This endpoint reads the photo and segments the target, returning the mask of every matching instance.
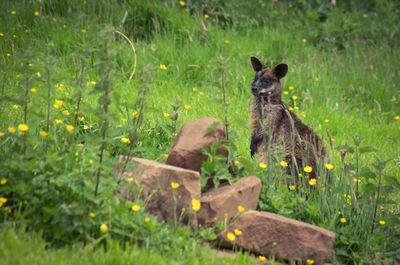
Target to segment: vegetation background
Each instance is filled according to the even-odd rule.
[[[226,124],[230,136],[229,147],[237,176],[258,175],[264,183],[258,209],[271,211],[327,228],[336,233],[335,256],[331,262],[338,264],[396,264],[400,263],[399,201],[400,129],[400,69],[399,64],[400,2],[386,0],[364,1],[297,0],[251,1],[224,0],[174,1],[139,0],[102,1],[0,1],[0,222],[0,259],[7,264],[45,264],[62,262],[68,264],[130,264],[246,264],[251,262],[249,253],[241,253],[234,260],[217,258],[202,242],[214,240],[215,232],[211,227],[195,231],[159,223],[144,211],[145,201],[126,202],[114,195],[119,188],[118,181],[112,170],[120,153],[164,162],[174,140],[174,136],[184,122],[203,117],[215,117]],[[289,190],[278,181],[284,174],[278,162],[266,161],[266,168],[261,168],[250,157],[249,113],[250,87],[254,74],[249,56],[256,56],[270,66],[283,62],[289,64],[289,72],[282,82],[284,102],[323,138],[330,154],[329,161],[321,162],[320,169],[329,171],[330,185],[322,178],[316,185],[316,192],[310,192],[308,181],[298,190]],[[221,173],[220,178],[234,179],[228,175],[226,167],[216,159],[209,167]],[[129,43],[115,31],[120,31],[133,41],[137,58],[136,72],[129,81],[135,62],[135,56]],[[215,155],[209,150],[211,161]]]

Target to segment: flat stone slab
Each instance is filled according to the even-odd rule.
[[[241,214],[235,222],[226,229],[222,231],[218,234],[217,239],[223,247],[231,247],[236,246],[267,257],[272,256],[280,257],[286,260],[293,261],[301,261],[306,262],[307,258],[313,260],[317,263],[328,261],[332,254],[333,245],[335,240],[335,234],[328,230],[306,223],[268,212],[249,211]],[[232,234],[235,236],[233,241],[228,239],[228,233],[232,233],[230,238],[232,239]],[[235,235],[235,231],[241,231],[241,235]]]

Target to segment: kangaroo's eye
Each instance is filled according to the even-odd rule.
[[[262,82],[262,85],[268,87],[272,85],[272,80],[270,79],[264,79],[260,82]]]

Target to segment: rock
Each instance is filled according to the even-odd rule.
[[[243,210],[251,209],[256,210],[261,189],[261,182],[259,178],[254,176],[241,178],[232,184],[218,187],[206,192],[201,195],[201,208],[198,213],[198,222],[202,225],[209,224],[214,225],[219,221],[223,221],[227,220],[227,223],[233,217],[239,215],[238,206],[242,206]]]
[[[173,191],[176,199],[176,212],[177,220],[183,214],[189,214],[183,222],[187,221],[187,217],[190,217],[190,220],[194,220],[195,216],[191,204],[191,199],[200,199],[200,176],[198,172],[168,165],[145,159],[139,158],[129,158],[128,163],[134,163],[134,168],[127,170],[122,176],[122,181],[128,182],[129,179],[137,183],[137,191],[133,193],[130,187],[126,186],[122,186],[121,191],[121,195],[128,200],[134,201],[135,197],[132,195],[140,193],[140,198],[147,201],[145,210],[157,216],[159,221],[164,221],[170,223],[174,223],[173,196]],[[171,182],[179,183],[179,187],[172,190]],[[125,162],[126,157],[121,156],[119,162]],[[185,208],[185,213],[181,213],[183,208]]]
[[[221,122],[214,118],[203,118],[190,122],[188,122],[183,125],[175,139],[172,149],[167,159],[166,164],[172,165],[201,172],[202,163],[207,160],[207,156],[204,155],[201,148],[206,146],[209,147],[212,143],[221,141],[225,138],[226,134],[224,126]],[[222,146],[218,149],[217,153],[228,157],[228,151]],[[210,126],[218,121],[219,125],[206,135],[204,134]]]
[[[335,234],[328,230],[272,213],[255,211],[249,211],[240,215],[236,221],[226,229],[222,231],[218,234],[217,239],[220,242],[221,246],[228,247],[236,246],[259,254],[265,256],[277,256],[290,261],[301,261],[306,262],[306,259],[310,259],[318,263],[328,260],[332,254],[332,250],[335,239]],[[236,235],[234,242],[227,239],[227,233],[235,233],[235,229],[242,231],[241,235]]]

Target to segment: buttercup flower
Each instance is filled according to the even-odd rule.
[[[317,181],[316,179],[310,179],[309,181],[309,185],[313,186],[316,185]]]
[[[86,30],[84,29],[81,30],[82,33],[86,33]]]
[[[66,129],[71,132],[73,129],[74,131],[74,126],[72,125],[65,125]]]
[[[385,223],[385,221],[381,220],[380,219],[379,224],[384,225]]]
[[[102,224],[100,227],[101,234],[102,233],[106,233],[108,230],[108,226],[106,224]]]
[[[231,241],[235,241],[236,237],[233,233],[229,232],[227,234],[227,239]]]
[[[242,235],[242,231],[238,229],[234,229],[234,232],[236,236],[238,236]]]
[[[264,261],[266,260],[266,257],[264,256],[259,256],[259,260]]]
[[[181,1],[179,2],[181,6],[185,6],[185,2],[183,1]]]
[[[293,90],[295,88],[292,86],[293,85],[289,86],[289,90]]]
[[[191,105],[189,105],[185,104],[185,109],[190,109],[191,107]]]
[[[20,106],[16,104],[14,105],[13,106],[14,109],[18,109]]]
[[[167,70],[167,66],[163,64],[160,64],[160,69],[165,70]]]
[[[56,124],[63,124],[63,121],[58,119],[55,120]]]
[[[330,121],[327,119],[325,119],[324,122],[327,123]]]
[[[9,126],[11,127],[8,127],[8,132],[13,133],[17,132],[16,131],[16,130],[13,126]]]
[[[23,133],[24,133],[29,130],[29,126],[26,124],[19,124],[18,129]]]
[[[164,112],[163,114],[165,118],[167,118],[171,115],[168,113]]]
[[[71,115],[69,114],[71,113],[67,110],[62,111],[63,114],[67,116]]]
[[[302,41],[303,43],[307,43],[305,42],[308,40],[304,39]]]
[[[39,16],[39,12],[37,11],[35,11],[34,14],[35,16]]]
[[[315,261],[311,259],[307,259],[306,262],[309,264],[314,264],[315,262]]]
[[[179,188],[180,184],[175,182],[171,182],[171,185],[172,189],[176,189]]]
[[[264,163],[262,161],[260,164],[259,162],[259,167],[263,169],[264,169],[268,166]]]
[[[6,134],[4,132],[0,132],[0,137],[4,135]]]
[[[129,145],[130,141],[128,138],[124,137],[122,137],[121,140],[121,142],[126,143],[128,143]]]
[[[197,90],[196,86],[195,88],[194,86],[193,91],[196,92]]]
[[[140,210],[141,206],[136,204],[131,207],[132,211],[137,212]]]
[[[0,183],[1,185],[5,185],[6,184],[8,180],[6,178],[2,178],[4,179],[1,179]]]
[[[296,189],[296,185],[289,185],[289,190],[293,190],[292,191]]]
[[[280,164],[283,168],[287,167],[288,165],[286,161],[281,161]]]
[[[61,100],[57,100],[56,98],[56,102],[53,106],[58,109],[62,107],[63,103],[63,101]]]
[[[145,217],[144,221],[147,222],[151,221],[150,220],[150,218],[149,217]]]
[[[192,199],[192,209],[195,211],[199,211],[201,207],[200,201],[196,199]]]
[[[37,89],[36,88],[32,88],[29,90],[33,93],[36,93],[37,91]]]
[[[209,17],[208,13],[207,15],[206,13],[204,16],[205,19],[208,19]]]
[[[324,166],[326,166],[326,169],[331,170],[335,167],[331,164],[328,163]]]
[[[312,167],[311,166],[307,166],[304,168],[304,172],[309,173],[313,172],[312,171]]]
[[[297,100],[298,98],[299,97],[295,95],[293,96],[292,97],[293,100]]]
[[[240,205],[237,207],[239,213],[240,212],[244,212],[245,210],[245,208]]]
[[[97,215],[96,214],[92,212],[88,215],[92,218],[93,218]]]
[[[346,223],[347,222],[346,218],[340,218],[340,222],[342,223]]]
[[[96,85],[97,84],[96,81],[91,81],[92,86],[93,85]]]

